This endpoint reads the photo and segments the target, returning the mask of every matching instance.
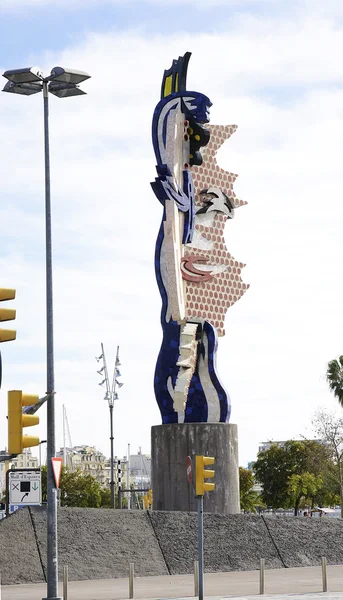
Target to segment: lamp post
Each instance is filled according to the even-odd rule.
[[[55,414],[54,397],[55,393],[54,376],[53,314],[52,256],[51,215],[50,180],[49,131],[49,111],[48,96],[49,92],[60,98],[86,94],[77,85],[90,77],[87,73],[55,66],[46,78],[37,66],[21,69],[7,70],[3,75],[8,81],[2,91],[29,96],[43,91],[44,125],[45,190],[45,222],[46,244],[46,333],[47,355],[47,498],[47,592],[46,600],[60,600],[58,593],[57,528],[57,491],[55,485],[51,459],[55,456]]]
[[[39,465],[40,469],[42,465],[41,456],[41,447],[43,443],[47,443],[47,440],[41,440],[39,443]]]
[[[103,365],[101,369],[97,371],[99,375],[104,377],[103,381],[98,385],[102,385],[106,384],[106,393],[104,399],[109,401],[108,402],[110,413],[110,450],[111,454],[110,463],[110,479],[111,501],[111,508],[115,509],[114,475],[114,446],[113,423],[113,413],[114,401],[119,399],[116,389],[122,387],[123,383],[116,379],[121,376],[119,369],[120,364],[119,357],[119,345],[117,348],[116,358],[112,383],[112,387],[110,387],[107,366],[103,344],[101,344],[101,353],[100,357],[96,357],[97,361],[103,360]]]

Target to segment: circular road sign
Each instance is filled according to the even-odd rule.
[[[187,479],[190,484],[192,481],[192,464],[191,457],[189,456],[187,456],[186,463],[186,467]]]

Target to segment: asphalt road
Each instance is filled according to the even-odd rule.
[[[297,600],[298,595],[306,594],[306,600],[325,598],[325,600],[343,600],[343,566],[327,566],[328,593],[318,595],[322,590],[322,571],[320,566],[316,567],[265,570],[265,595],[272,595],[275,599],[282,594],[282,600],[287,600],[284,595],[292,594],[292,600]],[[243,598],[249,595],[249,600],[261,600],[259,593],[259,570],[248,572],[210,573],[205,574],[204,589],[206,597],[221,598],[227,597],[236,598]],[[190,575],[179,575],[175,576],[160,576],[135,578],[134,587],[134,598],[140,599],[189,598],[194,596],[194,578]],[[70,582],[68,586],[68,600],[119,600],[128,598],[128,578],[123,579],[99,580],[76,582]],[[0,600],[40,600],[46,596],[46,584],[29,584],[25,585],[2,586],[2,594]],[[60,590],[61,597],[63,592],[61,583]]]

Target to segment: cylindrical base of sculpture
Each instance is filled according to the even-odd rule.
[[[194,489],[195,485],[195,455],[211,456],[215,458],[215,464],[207,468],[215,470],[215,478],[207,481],[215,482],[215,491],[204,494],[204,511],[227,514],[236,514],[240,512],[239,489],[238,442],[237,425],[224,423],[186,423],[184,424],[170,424],[153,426],[151,432],[151,447],[153,506],[153,510],[188,511],[196,511],[197,507]],[[191,457],[193,482],[189,483],[187,479],[186,466],[187,455]]]

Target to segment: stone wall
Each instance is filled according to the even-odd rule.
[[[192,573],[193,562],[197,557],[197,517],[195,513],[157,511],[134,511],[103,509],[60,508],[58,512],[59,562],[60,577],[64,565],[69,565],[69,580],[107,579],[128,576],[130,562],[134,562],[136,576]],[[206,513],[204,517],[204,557],[205,571],[210,572],[242,570],[258,570],[260,558],[265,558],[267,568],[276,568],[319,565],[325,555],[329,564],[343,564],[343,558],[343,520],[324,517],[320,519],[281,517],[265,517],[241,515],[225,515]],[[3,584],[11,584],[41,582],[45,580],[46,562],[46,508],[32,507],[20,510],[0,522],[0,570]]]

